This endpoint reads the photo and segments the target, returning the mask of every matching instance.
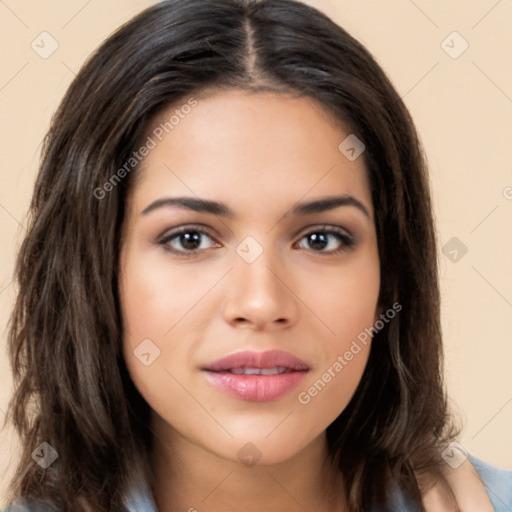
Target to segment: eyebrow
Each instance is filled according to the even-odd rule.
[[[145,208],[140,215],[146,215],[151,212],[160,208],[176,206],[177,207],[202,213],[206,213],[230,218],[235,217],[235,213],[226,205],[215,201],[189,197],[164,197],[154,201]],[[324,212],[342,206],[349,206],[357,208],[369,218],[371,218],[368,209],[359,200],[352,196],[348,195],[342,195],[340,196],[331,196],[308,202],[300,203],[294,206],[291,211],[284,215],[284,217],[305,215]]]

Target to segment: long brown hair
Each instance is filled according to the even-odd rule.
[[[349,405],[327,429],[329,450],[342,475],[353,512],[385,507],[388,489],[396,485],[422,508],[419,474],[441,477],[441,451],[458,433],[448,409],[443,379],[436,241],[425,158],[409,113],[383,71],[360,43],[318,10],[292,0],[168,0],[147,9],[113,33],[85,63],[60,104],[44,142],[41,163],[30,208],[30,224],[18,255],[15,271],[18,293],[9,324],[8,343],[16,387],[8,412],[22,440],[21,459],[10,488],[12,497],[45,501],[52,509],[102,512],[122,510],[122,494],[140,476],[151,478],[148,456],[152,436],[148,429],[149,407],[132,384],[122,357],[121,319],[117,284],[119,247],[126,197],[137,171],[136,165],[111,187],[105,186],[139,147],[149,119],[168,105],[209,87],[294,93],[317,100],[364,142],[376,222],[382,279],[379,303],[385,309],[399,301],[403,311],[375,335],[363,377]],[[44,441],[58,452],[58,461],[43,470],[30,455]]]

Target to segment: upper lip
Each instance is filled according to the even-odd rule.
[[[300,359],[286,352],[278,350],[271,350],[262,352],[250,351],[244,351],[231,354],[221,358],[210,364],[202,368],[203,370],[214,371],[223,371],[240,368],[253,368],[266,369],[278,367],[283,367],[292,370],[309,370],[308,364]]]

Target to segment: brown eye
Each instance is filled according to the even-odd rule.
[[[172,252],[186,255],[190,254],[194,254],[200,251],[216,245],[216,244],[206,231],[200,228],[184,227],[164,235],[158,242],[158,244],[163,246]],[[213,244],[209,243],[208,241],[213,242]]]
[[[354,246],[355,242],[353,238],[344,233],[331,229],[318,229],[307,234],[302,237],[299,243],[300,248],[310,249],[314,252],[329,254],[335,254]]]

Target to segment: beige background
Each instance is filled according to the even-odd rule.
[[[466,423],[460,443],[472,454],[500,467],[512,469],[512,279],[512,60],[512,0],[475,0],[471,1],[411,0],[380,1],[358,0],[308,0],[309,4],[320,8],[364,43],[386,70],[410,110],[420,132],[430,162],[439,242],[447,375],[450,396]],[[11,281],[14,254],[24,231],[25,218],[38,162],[41,141],[61,97],[83,61],[113,29],[154,1],[132,0],[84,0],[58,1],[0,0],[1,63],[0,74],[0,105],[3,113],[0,128],[1,154],[0,220],[2,253],[0,259],[0,325],[2,329],[0,415],[2,419],[12,387],[5,350],[5,325],[15,295]],[[0,505],[16,452],[16,440],[8,429],[0,434]],[[44,30],[58,42],[57,50],[44,60],[30,46]],[[440,250],[454,236],[469,250],[455,263]],[[458,58],[452,58],[464,48],[466,40],[469,47]]]

